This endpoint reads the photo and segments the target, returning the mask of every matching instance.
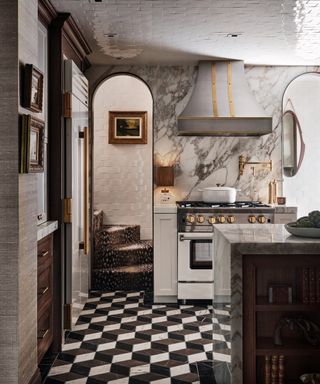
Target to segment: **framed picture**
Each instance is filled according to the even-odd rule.
[[[21,131],[20,142],[20,173],[40,173],[44,171],[44,129],[45,123],[41,120],[34,117],[30,115],[22,115]]]
[[[147,144],[147,111],[109,111],[109,144]]]
[[[43,98],[43,73],[39,70],[32,64],[25,64],[24,77],[22,106],[35,112],[42,112]]]

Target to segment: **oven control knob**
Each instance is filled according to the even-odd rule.
[[[235,222],[236,219],[234,215],[231,215],[227,217],[227,218],[228,223],[232,223],[231,224]]]
[[[197,216],[197,222],[200,223],[204,223],[205,219],[206,218],[202,215],[198,215],[200,216]]]
[[[248,216],[248,219],[249,223],[255,223],[256,221],[256,217],[252,215]]]
[[[212,216],[208,218],[208,222],[211,224],[215,224],[216,222],[216,217]]]
[[[225,221],[225,217],[223,216],[218,216],[218,222],[220,223],[224,223]]]
[[[194,223],[195,221],[195,216],[193,215],[187,215],[186,217],[186,221],[190,223]]]
[[[266,217],[263,215],[259,215],[258,218],[258,222],[262,224],[264,224],[266,221]]]

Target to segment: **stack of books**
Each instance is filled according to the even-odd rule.
[[[303,267],[301,272],[299,292],[299,297],[300,301],[304,304],[313,304],[320,303],[320,267]]]
[[[264,383],[267,384],[284,384],[284,356],[282,355],[266,355],[265,358],[265,368]]]

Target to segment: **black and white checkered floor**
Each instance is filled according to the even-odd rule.
[[[47,384],[69,383],[78,384],[128,383],[132,384],[155,383],[159,384],[170,383],[200,383],[199,376],[203,376],[201,383],[220,383],[212,373],[223,366],[224,371],[228,370],[230,359],[230,322],[229,313],[226,308],[199,307],[188,305],[144,305],[143,292],[114,292],[101,294],[89,298],[79,318],[74,330],[70,332],[62,351],[55,361],[45,382]]]

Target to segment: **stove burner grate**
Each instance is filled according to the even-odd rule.
[[[176,203],[178,207],[183,208],[201,208],[205,207],[210,208],[253,208],[270,207],[270,205],[265,204],[258,201],[238,201],[234,203],[217,203],[213,202],[193,201],[177,201]]]

